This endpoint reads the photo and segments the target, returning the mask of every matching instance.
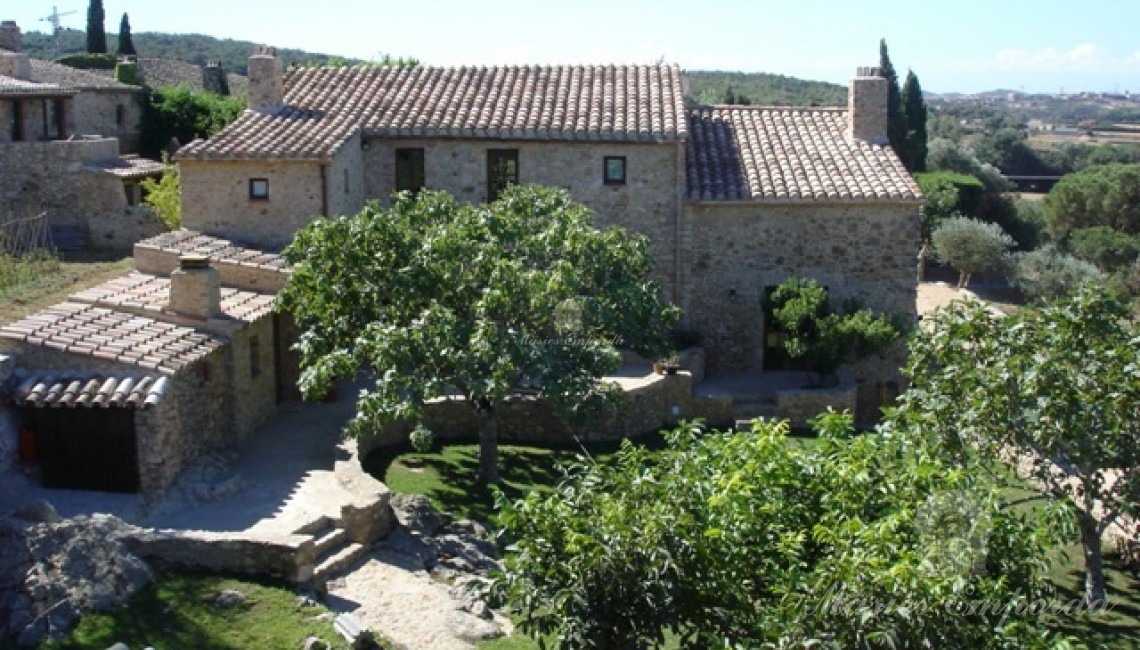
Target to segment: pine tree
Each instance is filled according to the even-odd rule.
[[[922,90],[917,77],[912,71],[909,70],[901,93],[907,130],[906,147],[907,154],[903,159],[904,164],[910,172],[924,172],[927,152],[927,107],[925,103]]]
[[[888,138],[891,146],[902,161],[906,159],[905,151],[907,128],[905,120],[897,74],[890,60],[885,39],[880,40],[880,68],[884,76],[888,81]]]
[[[118,39],[118,55],[138,55],[133,43],[128,14],[124,13],[121,20]]]
[[[106,35],[104,25],[105,15],[102,0],[90,0],[87,18],[87,52],[94,54],[103,54],[107,53]]]

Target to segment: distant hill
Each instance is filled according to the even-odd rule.
[[[689,99],[702,104],[724,104],[730,87],[737,103],[748,103],[758,105],[793,106],[845,106],[847,102],[847,87],[825,82],[803,80],[776,74],[715,71],[686,71],[690,82]]]
[[[201,66],[212,60],[220,60],[227,72],[245,75],[247,70],[247,60],[257,44],[253,42],[228,39],[221,39],[199,34],[175,34],[144,32],[134,32],[131,37],[140,58],[175,59]],[[86,36],[83,30],[65,29],[60,32],[60,48],[56,51],[53,37],[39,32],[27,32],[23,34],[23,48],[32,58],[55,59],[65,55],[81,53],[86,50]],[[287,48],[278,48],[277,52],[286,65],[297,63],[324,64],[331,60],[345,60],[340,57]],[[117,44],[117,34],[107,33],[108,48],[113,52]]]
[[[689,100],[704,104],[723,104],[730,87],[738,103],[744,98],[751,104],[799,106],[841,106],[847,103],[847,90],[844,86],[823,82],[803,80],[776,74],[715,71],[686,71],[690,81]],[[253,42],[219,38],[198,34],[175,34],[148,32],[134,32],[131,37],[141,59],[157,59],[178,60],[200,66],[211,60],[220,60],[227,72],[245,75],[249,56],[257,44]],[[33,58],[54,59],[64,55],[83,53],[86,48],[85,31],[65,28],[60,34],[60,45],[57,51],[50,35],[38,32],[23,33],[23,47]],[[277,48],[278,54],[286,65],[294,63],[322,65],[331,61],[347,61],[342,57],[287,48]],[[107,33],[108,48],[114,51],[117,44],[117,34]]]

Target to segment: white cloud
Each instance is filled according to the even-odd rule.
[[[1117,55],[1091,43],[1082,43],[1066,49],[1047,47],[1033,50],[1017,48],[999,50],[988,56],[945,62],[942,69],[957,72],[984,71],[1069,73],[1078,72],[1105,73],[1140,73],[1140,50],[1126,55]]]

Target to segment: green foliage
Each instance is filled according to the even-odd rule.
[[[608,462],[579,461],[552,495],[533,492],[518,500],[498,499],[499,519],[514,542],[496,589],[521,618],[522,629],[561,648],[659,648],[669,632],[675,632],[682,648],[1059,648],[1061,641],[1041,633],[1023,605],[1046,594],[1045,568],[1051,521],[1002,508],[1002,498],[983,472],[950,466],[920,437],[904,430],[855,435],[849,416],[830,413],[815,420],[818,445],[798,445],[788,440],[786,423],[757,420],[749,433],[708,433],[689,423],[668,434],[669,448],[655,453],[628,443]]]
[[[90,69],[113,70],[116,66],[116,59],[113,55],[107,54],[89,54],[85,53],[61,57],[57,62],[63,65],[79,69]]]
[[[1016,243],[999,225],[959,216],[946,219],[932,234],[932,241],[936,258],[958,270],[960,274],[958,288],[967,288],[971,274],[1002,271],[1006,262],[1006,254]]]
[[[985,188],[980,181],[969,175],[951,171],[919,172],[915,178],[926,198],[921,210],[921,231],[923,241],[929,241],[931,234],[946,219],[957,214],[971,214],[975,212],[978,201]]]
[[[905,142],[906,157],[902,160],[907,169],[912,172],[923,172],[926,168],[926,160],[928,151],[927,142],[927,108],[917,76],[909,70],[901,94],[901,99],[907,131]]]
[[[1113,164],[1093,167],[1063,177],[1043,200],[1048,230],[1058,240],[1065,238],[1072,230],[1102,225],[1126,234],[1140,235],[1140,165]]]
[[[782,344],[789,357],[805,362],[816,386],[834,378],[835,374],[842,365],[868,356],[881,350],[898,338],[901,329],[886,316],[878,315],[867,309],[850,309],[840,313],[834,312],[829,303],[826,290],[813,280],[790,278],[775,289],[769,297],[769,309],[775,324],[787,335]]]
[[[417,424],[412,430],[409,435],[409,442],[413,449],[420,453],[426,453],[431,450],[435,440],[435,436],[434,432],[423,424]]]
[[[1086,599],[1093,604],[1105,599],[1100,540],[1105,529],[1125,514],[1135,514],[1140,498],[1140,336],[1125,307],[1100,288],[1086,287],[1066,298],[1005,317],[996,316],[978,302],[957,302],[933,315],[912,342],[907,373],[912,387],[903,395],[900,416],[910,424],[936,436],[946,455],[957,458],[964,468],[981,465],[1014,449],[1037,481],[1075,512],[1086,561]]]
[[[1029,144],[1027,134],[1023,129],[1006,127],[973,138],[971,148],[975,156],[982,162],[992,165],[1006,175],[1051,175],[1061,173],[1040,156]]]
[[[118,54],[122,56],[129,55],[138,55],[133,42],[128,14],[124,12],[121,19],[118,40]]]
[[[244,100],[238,98],[222,96],[207,92],[193,91],[184,86],[157,89],[149,96],[143,112],[141,148],[143,155],[156,159],[160,157],[172,138],[177,138],[180,143],[185,144],[197,138],[208,138],[238,118],[245,107]]]
[[[656,359],[668,350],[668,333],[678,313],[664,302],[652,280],[646,240],[619,229],[596,230],[592,213],[561,190],[514,185],[490,205],[461,204],[442,191],[395,195],[391,209],[373,203],[353,217],[318,219],[299,232],[284,254],[296,266],[279,299],[305,332],[298,345],[303,367],[300,385],[307,397],[321,396],[336,377],[354,376],[358,368],[368,368],[376,378],[375,389],[361,393],[356,416],[347,425],[348,434],[367,434],[401,418],[418,423],[426,400],[458,391],[475,410],[481,424],[481,481],[496,482],[497,409],[519,386],[532,385],[550,403],[567,411],[598,403],[609,391],[596,380],[621,365],[617,344]]]
[[[729,85],[726,90],[723,98],[720,103],[727,105],[747,105],[751,104],[751,100],[746,96],[740,93],[736,93],[731,85]]]
[[[1078,257],[1094,264],[1103,271],[1110,273],[1121,267],[1130,265],[1140,257],[1140,235],[1124,233],[1106,226],[1094,226],[1072,230],[1069,234],[1068,248]]]
[[[907,139],[908,131],[907,116],[903,105],[897,72],[890,59],[885,39],[880,39],[880,60],[879,67],[888,82],[888,117],[887,134],[891,147],[904,163],[908,160]]]
[[[89,4],[87,16],[87,47],[86,51],[93,54],[106,53],[108,52],[104,22],[105,16],[102,0],[89,0]]]
[[[138,70],[137,64],[133,62],[124,62],[118,62],[115,66],[114,77],[117,82],[133,85],[139,85]]]
[[[824,82],[808,81],[776,74],[717,71],[685,71],[690,85],[688,99],[698,104],[709,105],[725,103],[731,90],[733,100],[746,99],[750,104],[784,106],[845,106],[847,102],[847,89],[843,86]],[[727,103],[745,103],[737,101]]]
[[[1026,296],[1036,299],[1054,299],[1076,290],[1087,284],[1104,282],[1105,276],[1092,264],[1086,261],[1061,252],[1050,244],[1041,248],[1028,252],[1015,254],[1013,258],[1013,282]]]
[[[144,204],[150,207],[169,230],[174,230],[181,227],[181,206],[180,179],[177,167],[170,164],[166,164],[161,178],[157,181],[150,178],[145,179],[140,183],[145,194]]]

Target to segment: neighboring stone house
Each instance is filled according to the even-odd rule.
[[[135,250],[136,272],[73,295],[65,302],[0,328],[0,357],[8,357],[0,378],[0,416],[15,424],[6,428],[33,431],[34,443],[25,442],[24,454],[36,457],[46,486],[161,493],[190,461],[209,450],[223,448],[243,439],[274,410],[279,399],[295,397],[296,363],[287,343],[293,339],[288,318],[274,313],[275,294],[287,281],[287,266],[276,254],[234,247],[227,241],[179,230],[139,243]]]
[[[44,61],[33,60],[20,50],[20,31],[14,22],[0,23],[0,217],[0,225],[14,217],[25,218],[43,213],[52,227],[73,227],[93,247],[129,249],[134,242],[162,231],[162,224],[149,209],[141,206],[140,180],[161,176],[164,167],[159,163],[120,153],[137,149],[141,111],[141,89],[102,78],[95,74]]]
[[[463,201],[487,201],[507,182],[562,186],[597,212],[600,225],[622,225],[647,236],[665,294],[684,309],[684,325],[702,334],[711,373],[766,368],[777,340],[765,325],[761,301],[769,289],[792,275],[816,278],[837,300],[856,299],[874,308],[914,318],[920,190],[886,143],[887,81],[874,69],[860,69],[852,82],[847,109],[684,105],[684,77],[676,65],[430,68],[300,68],[284,73],[273,49],[261,49],[249,59],[249,109],[238,121],[208,140],[187,144],[176,157],[181,172],[184,222],[190,228],[240,241],[280,246],[315,215],[354,214],[371,198],[386,202],[392,191],[422,187],[447,190]],[[872,383],[890,378],[890,371],[870,368],[861,375],[868,396],[880,393]]]

